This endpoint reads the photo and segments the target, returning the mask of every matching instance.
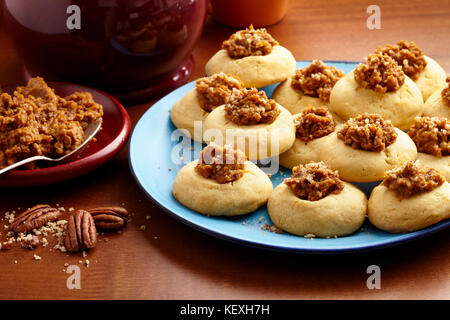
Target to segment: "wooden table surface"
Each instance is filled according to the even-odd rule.
[[[120,154],[103,167],[84,177],[54,186],[14,190],[0,189],[0,213],[30,206],[39,203],[81,208],[107,204],[124,204],[135,216],[122,234],[107,236],[107,241],[100,241],[96,249],[88,252],[89,266],[81,265],[81,290],[68,290],[65,283],[69,275],[64,272],[64,264],[76,264],[84,258],[80,254],[68,255],[40,247],[33,252],[20,248],[0,253],[0,299],[276,299],[450,299],[450,234],[448,230],[401,246],[365,253],[327,256],[280,253],[250,248],[220,240],[191,229],[162,212],[142,193],[130,174],[126,147]],[[280,43],[291,50],[297,59],[360,60],[379,45],[404,39],[413,40],[430,56],[436,59],[446,70],[450,72],[450,1],[376,1],[382,11],[382,30],[367,30],[366,25],[368,1],[333,0],[299,1],[292,0],[285,20],[267,29]],[[233,31],[208,19],[203,37],[194,52],[196,65],[192,80],[202,75],[204,63]],[[9,83],[21,80],[20,64],[6,39],[5,34],[0,32],[0,83]],[[381,268],[381,290],[368,290],[366,286],[366,268],[373,263]],[[153,102],[128,108],[133,125]],[[33,259],[34,253],[42,257],[41,262]],[[142,224],[148,226],[146,231],[139,230]]]

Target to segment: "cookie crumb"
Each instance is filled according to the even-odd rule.
[[[261,228],[262,230],[276,233],[281,234],[283,233],[283,230],[279,228],[273,224],[272,225],[266,224],[264,224]]]

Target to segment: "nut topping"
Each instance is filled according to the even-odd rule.
[[[332,193],[335,194],[339,194],[344,188],[344,184],[340,179],[337,171],[334,171],[327,167],[324,162],[318,162],[316,163],[311,163],[297,166],[292,169],[292,176],[284,180],[284,183],[289,186],[289,187],[296,196],[303,200],[316,201],[321,199]]]
[[[215,109],[215,108],[224,104],[231,93],[233,88],[240,89],[244,86],[239,79],[229,74],[222,73],[215,74],[209,77],[205,77],[201,78],[196,81],[196,90],[201,108],[207,112],[210,112]]]
[[[397,91],[405,82],[405,75],[401,68],[394,59],[387,55],[383,55],[378,53],[375,53],[370,55],[366,58],[364,63],[360,64],[355,68],[354,75],[355,81],[363,88],[373,90],[380,93],[393,92]]]
[[[27,158],[40,155],[51,157],[59,157],[72,151],[81,145],[84,141],[84,130],[88,125],[96,120],[101,120],[103,115],[103,107],[94,101],[90,92],[76,92],[64,98],[56,95],[53,89],[48,86],[42,78],[37,77],[29,80],[28,84],[24,87],[17,87],[12,95],[5,93],[0,93],[0,169]],[[25,166],[29,169],[33,169],[38,165],[34,162]]]
[[[125,208],[121,207],[117,207],[113,206],[114,207],[100,207],[87,210],[92,216],[94,220],[95,224],[98,229],[109,230],[115,230],[123,228],[127,222],[128,212]]]
[[[347,145],[355,149],[359,149],[369,151],[381,152],[387,147],[395,142],[397,137],[397,134],[394,127],[389,120],[385,121],[380,115],[365,113],[354,118],[350,118],[344,125],[342,129],[337,133],[337,137],[343,141]]]
[[[239,125],[253,125],[265,123],[269,124],[275,121],[275,120],[281,112],[276,103],[273,99],[268,99],[264,91],[259,91],[255,88],[249,89],[242,88],[244,89],[233,89],[232,93],[229,97],[225,106],[225,117],[229,120]]]
[[[329,102],[331,91],[337,81],[345,75],[342,71],[338,70],[333,66],[327,66],[320,60],[313,60],[308,67],[296,70],[295,74],[292,78],[291,86],[295,89],[302,91],[306,95],[319,98],[322,102]]]
[[[278,45],[278,42],[267,32],[265,28],[256,29],[255,30],[251,24],[247,29],[238,31],[232,35],[231,35],[229,39],[223,42],[222,49],[225,49],[230,57],[234,59],[237,59],[249,56],[260,56],[269,54],[273,51],[273,46]]]
[[[403,40],[394,45],[389,44],[384,48],[378,48],[377,53],[388,55],[395,60],[402,69],[405,74],[414,80],[417,80],[420,73],[427,65],[423,51],[413,42],[408,42]]]
[[[199,160],[195,170],[204,177],[216,180],[218,183],[222,184],[236,181],[242,177],[244,173],[245,164],[246,158],[244,153],[239,150],[234,150],[228,146],[221,147],[213,143],[211,143],[201,151]]]
[[[429,117],[417,117],[414,124],[407,133],[409,135],[416,145],[418,151],[430,154],[438,157],[450,155],[450,122],[447,118]]]
[[[413,162],[409,161],[402,167],[390,170],[385,173],[385,177],[382,183],[382,185],[395,192],[396,196],[401,199],[408,198],[418,193],[431,191],[444,183],[445,179],[438,171],[431,167],[426,166],[418,161]]]
[[[329,134],[335,130],[335,123],[333,119],[331,114],[326,106],[320,107],[316,107],[310,106],[305,109],[298,115],[294,118],[294,123],[296,127],[296,137],[306,142],[325,136]]]
[[[65,242],[64,240],[65,248],[70,252],[78,252],[95,247],[97,240],[97,232],[94,220],[92,216],[88,211],[82,210],[77,210],[68,220],[66,235]]]
[[[34,229],[40,228],[49,222],[57,220],[62,214],[60,210],[53,208],[48,205],[36,205],[17,216],[11,224],[9,228],[16,233],[26,233]]]

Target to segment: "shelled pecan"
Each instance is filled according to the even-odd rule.
[[[78,252],[83,250],[88,249],[94,248],[97,242],[97,232],[94,220],[92,216],[88,211],[82,210],[77,210],[68,220],[65,242],[64,241],[65,247],[69,252]]]
[[[121,207],[112,206],[110,207],[100,207],[87,210],[92,216],[94,220],[96,227],[100,229],[107,230],[115,230],[123,228],[127,222],[128,212],[125,208]]]
[[[34,229],[40,228],[47,223],[53,221],[57,220],[62,214],[60,210],[53,208],[48,205],[37,205],[33,207],[18,215],[11,224],[9,229],[16,233],[26,233]]]

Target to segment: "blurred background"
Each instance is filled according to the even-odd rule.
[[[223,40],[236,30],[252,24],[256,27],[266,26],[271,34],[282,44],[289,43],[288,47],[298,60],[322,59],[327,60],[350,60],[359,61],[378,46],[396,42],[403,39],[415,41],[424,52],[435,59],[446,69],[450,70],[450,58],[448,53],[450,25],[450,0],[420,1],[389,1],[383,0],[376,2],[381,10],[381,30],[369,30],[365,24],[369,16],[367,9],[371,2],[360,0],[276,0],[58,0],[2,0],[0,42],[2,50],[0,73],[0,82],[5,83],[14,82],[31,76],[40,75],[49,80],[61,80],[89,85],[103,90],[114,95],[129,105],[153,100],[194,78],[203,75],[203,65],[220,47]],[[66,22],[71,15],[66,12],[69,5],[77,5],[81,11],[81,30],[68,30]]]

